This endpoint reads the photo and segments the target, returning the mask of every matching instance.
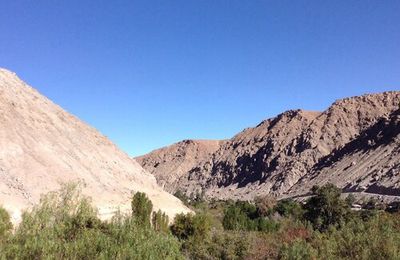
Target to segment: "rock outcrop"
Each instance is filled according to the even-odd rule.
[[[136,162],[123,152],[104,136],[94,129],[56,105],[23,82],[14,73],[0,68],[0,204],[13,213],[14,221],[18,221],[21,211],[38,202],[42,194],[59,188],[60,184],[67,182],[83,182],[85,186],[83,193],[90,196],[99,210],[100,217],[107,218],[118,208],[129,210],[131,191],[141,191],[147,193],[156,208],[164,211],[172,217],[176,213],[189,211],[178,199],[161,189],[157,184],[154,176],[147,172]]]

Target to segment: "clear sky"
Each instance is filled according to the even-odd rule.
[[[131,155],[138,155],[183,139],[217,139],[228,138],[240,131],[288,109],[324,110],[336,99],[344,97],[388,90],[400,90],[400,1],[383,0],[371,1],[331,0],[278,0],[274,1],[232,0],[86,1],[37,1],[3,0],[0,4],[0,66],[14,71],[24,80],[64,108],[98,129]]]

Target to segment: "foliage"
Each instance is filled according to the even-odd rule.
[[[344,225],[339,229],[333,229],[325,233],[318,233],[310,244],[319,251],[318,252],[320,258],[335,259],[400,259],[400,215],[392,215],[381,212],[372,217],[366,222],[357,218],[353,219]]]
[[[356,199],[354,195],[353,194],[349,194],[346,198],[345,200],[346,204],[350,207],[353,207],[351,206],[355,203]]]
[[[182,259],[179,242],[170,235],[164,234],[140,224],[135,218],[118,214],[109,222],[103,222],[97,218],[97,211],[90,206],[90,200],[82,196],[76,186],[68,185],[58,192],[52,192],[43,197],[39,205],[35,206],[30,212],[25,212],[22,217],[22,221],[13,235],[9,237],[0,250],[0,259]]]
[[[200,241],[208,238],[211,228],[211,221],[209,216],[205,214],[198,214],[194,215],[190,213],[185,214],[181,213],[181,214],[176,215],[173,225],[171,227],[171,233],[181,240],[187,240],[192,239]]]
[[[274,209],[277,212],[282,216],[285,217],[291,217],[295,219],[301,219],[304,213],[304,211],[300,203],[297,202],[292,199],[285,199],[278,201]]]
[[[134,194],[134,195],[131,202],[132,214],[136,218],[139,223],[148,226],[150,225],[150,219],[153,207],[151,200],[148,198],[146,194],[141,192],[138,192]]]
[[[267,211],[272,212],[273,208],[266,210],[265,203],[261,203],[263,208],[264,209],[260,209],[255,205],[248,202],[238,201],[237,202],[228,206],[225,212],[222,222],[224,229],[228,230],[243,231],[259,231],[268,232],[275,231],[279,228],[279,224],[273,220],[262,215],[268,215],[266,214],[260,215],[260,211],[266,213]],[[269,206],[273,207],[271,204]]]
[[[280,251],[279,256],[280,259],[301,260],[311,259],[315,259],[315,251],[311,246],[310,244],[306,243],[306,241],[302,240],[297,240],[290,244],[291,245],[284,244],[284,245]]]
[[[189,206],[190,202],[189,204],[189,199],[187,195],[180,190],[177,190],[173,195],[179,199],[185,204],[183,205]]]
[[[2,207],[0,207],[0,243],[7,238],[7,237],[12,229],[12,224],[10,220],[10,216],[8,212]]]
[[[307,202],[304,207],[305,211],[305,219],[311,222],[314,227],[315,228],[322,231],[327,229],[330,226],[337,226],[341,224],[345,219],[348,215],[350,211],[350,207],[340,198],[341,193],[340,189],[331,184],[327,184],[321,187],[313,187],[314,196],[310,198]]]
[[[271,214],[274,208],[277,203],[276,198],[268,195],[264,196],[258,197],[255,198],[255,205],[257,209],[257,212],[259,216],[265,217]]]
[[[400,215],[395,208],[390,213],[375,209],[350,212],[349,201],[340,199],[340,190],[332,185],[314,188],[314,197],[309,199],[305,205],[292,200],[280,200],[272,208],[263,203],[213,201],[212,203],[202,202],[202,207],[195,208],[197,214],[178,214],[168,232],[168,219],[164,212],[158,211],[153,213],[151,224],[149,210],[151,203],[145,194],[134,195],[132,201],[132,215],[125,216],[118,212],[108,223],[97,218],[97,211],[91,206],[90,199],[81,195],[78,185],[68,185],[59,191],[47,194],[31,211],[24,213],[20,224],[12,234],[9,214],[0,207],[0,259],[184,259],[356,259],[400,259]]]
[[[156,212],[153,212],[152,219],[152,225],[154,229],[155,230],[161,232],[167,233],[169,230],[169,225],[168,227],[169,222],[169,218],[168,217],[165,213],[160,210]]]
[[[226,209],[223,220],[223,225],[224,229],[229,230],[250,230],[251,228],[251,221],[245,212],[239,207],[235,205],[231,205]]]

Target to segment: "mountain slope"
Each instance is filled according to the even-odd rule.
[[[153,151],[149,155],[135,158],[142,166],[156,177],[159,184],[166,190],[172,192],[178,189],[180,184],[179,184],[178,180],[194,167],[196,166],[199,161],[205,161],[209,160],[214,152],[219,148],[223,141],[203,140],[184,140],[173,145]]]
[[[237,135],[221,144],[220,148],[211,155],[210,159],[198,160],[197,164],[179,179],[180,189],[189,194],[195,192],[204,191],[207,196],[225,199],[233,198],[250,199],[257,195],[272,194],[280,197],[307,191],[299,188],[299,181],[305,188],[304,182],[312,183],[308,178],[311,174],[318,175],[322,170],[316,168],[319,163],[335,151],[342,148],[379,122],[383,118],[388,116],[399,108],[400,92],[387,92],[383,93],[366,95],[338,100],[324,112],[311,112],[299,110],[293,110],[285,112],[272,119],[265,120],[256,127],[246,129]],[[158,167],[162,167],[169,162],[157,161]],[[334,173],[334,169],[326,169],[326,174]],[[346,176],[341,177],[346,181]],[[145,155],[144,158],[152,155]],[[342,183],[338,181],[338,186]]]
[[[171,216],[176,213],[189,211],[177,198],[163,191],[156,183],[154,176],[148,173],[137,163],[131,159],[104,136],[75,117],[66,112],[20,80],[15,74],[0,68],[0,203],[12,212],[16,219],[19,215],[21,210],[30,206],[39,201],[40,195],[47,192],[58,188],[60,184],[69,181],[80,181],[85,183],[84,194],[91,196],[101,215],[105,218],[120,206],[124,209],[129,207],[129,201],[132,191],[139,191],[146,192],[152,201],[156,209],[161,209],[165,211]]]

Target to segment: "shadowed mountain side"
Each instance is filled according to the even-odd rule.
[[[341,148],[332,152],[331,154],[321,159],[313,168],[310,174],[305,176],[295,186],[291,188],[291,192],[300,193],[304,193],[314,185],[320,185],[330,181],[348,192],[364,192],[400,196],[400,109],[391,114],[380,118],[377,123],[361,133],[358,137]]]
[[[271,194],[279,197],[298,192],[293,186],[298,184],[300,180],[306,179],[313,174],[318,174],[316,170],[317,165],[324,158],[328,158],[333,153],[342,149],[374,126],[382,127],[379,122],[399,108],[400,92],[394,91],[375,94],[370,94],[338,100],[323,112],[312,112],[300,110],[291,110],[283,113],[274,118],[266,120],[255,127],[246,129],[232,138],[221,143],[217,150],[210,155],[195,161],[190,161],[190,169],[180,175],[179,180],[174,182],[180,185],[169,191],[173,192],[179,189],[189,194],[205,191],[205,196],[223,199],[237,198],[244,199],[251,199],[258,195]],[[161,168],[169,164],[169,160],[153,160],[154,165]],[[155,158],[152,153],[140,157],[143,159],[149,157]],[[152,172],[151,165],[146,165],[146,169]],[[179,148],[185,152],[185,144]],[[162,159],[168,156],[158,154]],[[169,151],[160,149],[159,153]],[[168,182],[168,177],[163,180]],[[354,149],[354,146],[346,149]],[[356,149],[362,149],[362,145]],[[342,176],[345,180],[347,176]]]

